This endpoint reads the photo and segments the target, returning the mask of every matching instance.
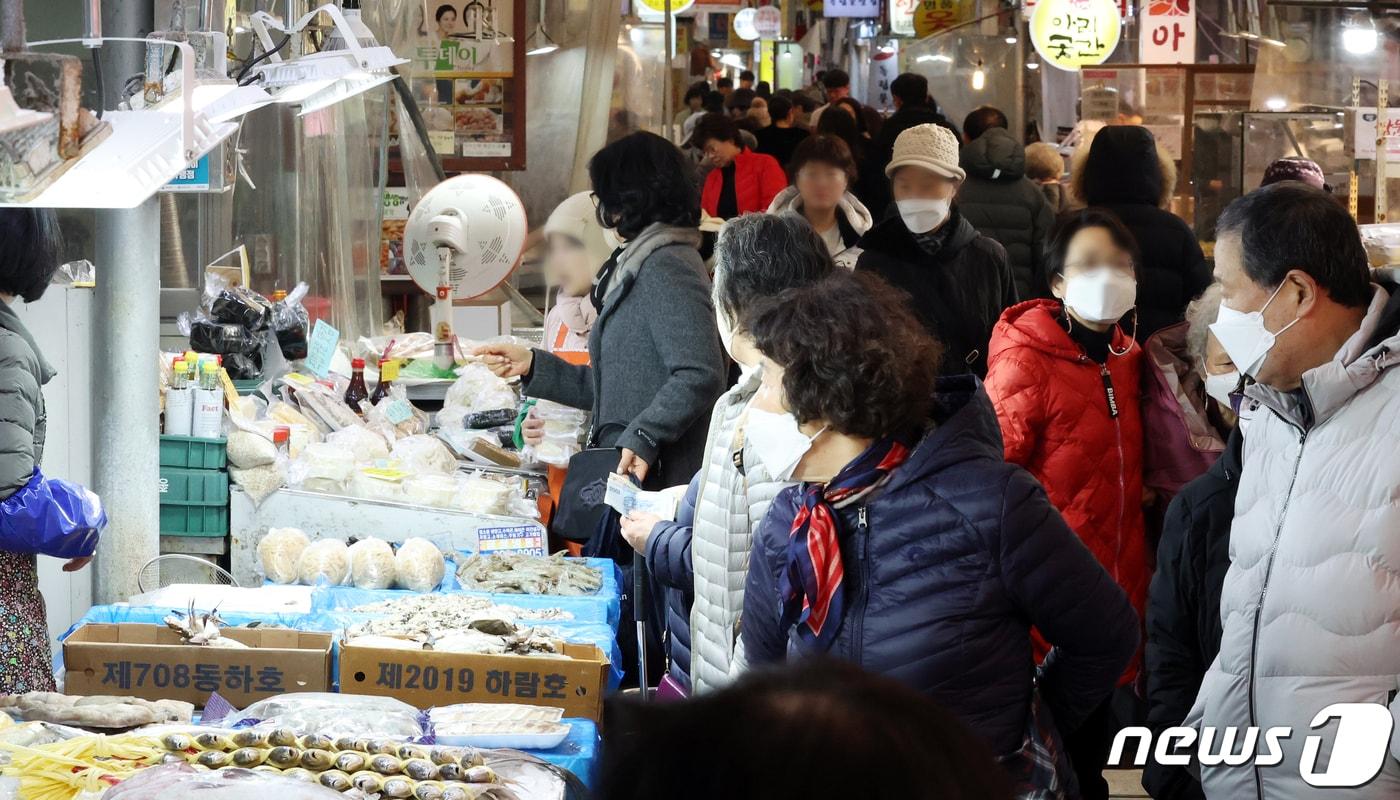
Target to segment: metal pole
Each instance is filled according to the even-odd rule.
[[[158,383],[160,220],[158,200],[153,196],[134,209],[96,211],[95,250],[100,259],[96,277],[93,358],[94,413],[93,468],[94,488],[103,501],[109,521],[96,557],[96,602],[106,604],[122,601],[137,593],[137,574],[146,562],[159,555],[159,414]]]
[[[663,129],[668,140],[674,142],[676,138],[672,116],[672,80],[674,53],[674,29],[675,19],[672,12],[672,0],[665,0],[664,9],[664,47],[665,51],[663,77],[663,99],[662,103]]]

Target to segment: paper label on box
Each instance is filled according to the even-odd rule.
[[[327,376],[337,347],[340,336],[339,332],[324,320],[317,319],[308,342],[308,354],[304,362],[307,369],[317,376],[323,378]]]
[[[479,554],[500,553],[506,552],[542,556],[547,555],[543,531],[539,526],[522,526],[482,528],[477,530],[478,550]]]
[[[412,409],[408,402],[400,399],[396,399],[391,401],[385,409],[385,416],[391,424],[397,425],[407,421],[412,418],[413,414]]]
[[[673,520],[676,512],[675,496],[662,492],[651,492],[642,490],[625,477],[616,473],[608,476],[605,503],[625,516],[635,511],[654,514],[666,520]]]

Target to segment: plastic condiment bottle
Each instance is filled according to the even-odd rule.
[[[224,399],[218,376],[219,367],[211,362],[206,362],[202,368],[199,388],[195,390],[192,435],[197,438],[212,439],[221,439],[224,404]]]
[[[290,435],[290,428],[287,426],[276,426],[273,430],[272,440],[280,456],[285,459],[289,459]]]
[[[287,292],[281,289],[277,289],[272,293],[271,299],[274,303],[284,301],[287,296]]]
[[[369,399],[369,392],[366,386],[364,376],[365,362],[363,358],[354,358],[352,362],[352,374],[349,385],[344,396],[344,401],[351,410],[358,414],[363,414],[362,404]]]
[[[165,397],[165,431],[166,435],[191,436],[194,404],[194,388],[189,384],[187,368],[183,359],[178,359],[173,362],[171,383]]]
[[[377,406],[381,400],[387,397],[393,381],[397,380],[399,369],[398,361],[390,359],[380,359],[378,363],[379,373],[379,380],[376,388],[370,398],[370,406]]]

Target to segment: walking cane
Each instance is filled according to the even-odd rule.
[[[645,596],[648,581],[646,560],[641,553],[633,552],[633,609],[636,622],[636,631],[638,647],[639,679],[642,701],[650,701],[650,695],[647,653],[647,618],[649,613],[648,604]]]

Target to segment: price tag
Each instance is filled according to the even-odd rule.
[[[407,421],[412,418],[413,414],[412,408],[407,401],[401,400],[394,400],[389,403],[385,409],[385,413],[386,417],[391,424],[397,425]]]
[[[308,342],[308,354],[304,362],[307,369],[317,376],[323,378],[327,376],[340,338],[340,333],[326,321],[318,319],[315,324]]]

